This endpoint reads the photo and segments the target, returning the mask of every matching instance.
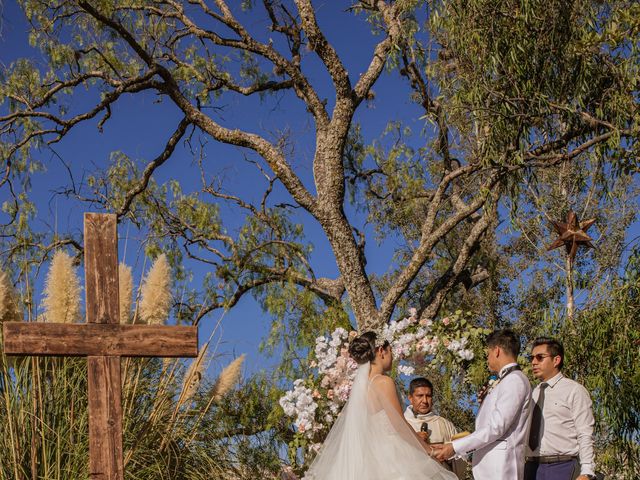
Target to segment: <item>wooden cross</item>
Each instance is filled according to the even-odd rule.
[[[119,301],[117,239],[116,215],[85,213],[84,219],[85,259],[85,282],[87,323],[69,324],[26,322],[7,322],[3,324],[3,330],[5,353],[9,355],[33,355],[86,356],[88,361],[88,377],[90,480],[123,480],[121,377],[120,357],[124,356],[139,357],[196,357],[198,352],[197,327],[179,326],[119,325]]]

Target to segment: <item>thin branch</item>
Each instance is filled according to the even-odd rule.
[[[131,205],[135,198],[147,188],[149,181],[155,170],[165,163],[167,159],[171,156],[176,146],[186,131],[190,123],[186,118],[183,118],[174,132],[169,139],[162,153],[147,165],[139,182],[134,187],[129,190],[125,196],[124,201],[120,209],[116,212],[118,219],[122,217],[128,213]]]

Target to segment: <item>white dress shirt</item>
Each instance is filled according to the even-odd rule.
[[[565,377],[561,372],[546,382],[545,394],[542,412],[543,419],[540,437],[540,445],[532,452],[527,443],[526,450],[526,456],[570,455],[579,457],[581,468],[581,475],[593,475],[595,470],[594,459],[593,439],[594,421],[591,398],[587,390],[580,383]],[[533,391],[532,398],[535,405],[540,395],[540,384]]]

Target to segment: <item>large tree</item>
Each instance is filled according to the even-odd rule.
[[[24,294],[25,309],[35,314],[32,277],[55,248],[73,248],[81,260],[82,240],[77,232],[35,226],[31,186],[45,170],[61,164],[69,171],[69,183],[50,187],[68,199],[60,204],[114,211],[122,222],[141,230],[149,254],[167,251],[179,283],[174,317],[195,324],[214,310],[233,307],[246,295],[254,295],[273,318],[272,345],[277,346],[285,334],[287,355],[310,345],[317,333],[354,320],[360,330],[379,326],[407,307],[417,307],[421,318],[434,318],[441,310],[471,309],[477,322],[494,327],[520,319],[516,325],[525,337],[552,331],[570,340],[585,339],[572,357],[582,359],[595,331],[601,344],[633,315],[610,316],[631,301],[617,296],[606,303],[624,256],[625,231],[635,216],[639,124],[638,102],[640,5],[632,0],[439,0],[371,0],[339,2],[283,1],[43,1],[19,1],[30,24],[30,42],[39,53],[3,66],[0,75],[0,157],[4,166],[0,183],[3,206],[0,230],[1,259]],[[262,444],[245,438],[264,431],[287,443],[293,434],[277,412],[278,390],[263,394],[268,382],[259,379],[215,412],[207,442],[240,436],[241,465],[258,465],[280,448],[262,452],[247,447]],[[544,253],[549,220],[561,220],[570,205],[584,218],[596,216],[596,254],[580,258],[576,266],[578,291],[594,291],[595,312],[582,311],[567,334],[561,316],[550,313],[563,302],[563,258]],[[154,138],[157,153],[145,161],[129,157],[126,143],[113,145],[114,154],[90,167],[70,155],[59,155],[58,145],[69,145],[77,131],[96,143],[122,120],[122,111],[130,104],[152,116],[166,115],[174,122],[167,136]],[[599,369],[584,370],[572,368],[605,395],[596,397],[596,406],[609,412],[602,430],[608,435],[620,430],[633,450],[636,426],[616,403],[617,375],[601,389]],[[372,133],[367,120],[378,115],[375,106],[387,96],[410,99],[424,126],[411,132],[400,114],[381,132]],[[471,385],[450,385],[450,370],[435,374],[444,410],[466,426],[471,418],[458,399],[471,396]],[[329,279],[311,249],[326,240],[339,274]],[[269,123],[227,114],[231,105],[266,113],[285,108],[290,115],[269,116]],[[358,31],[357,67],[353,59],[354,42],[336,43],[334,18]],[[189,173],[197,182],[160,181],[168,167]],[[209,270],[201,285],[188,282],[187,269],[196,262]],[[394,250],[386,268],[380,268],[380,252]],[[240,178],[252,177],[251,186],[231,178],[230,162]],[[621,320],[589,329],[601,317]],[[234,152],[232,161],[218,162],[219,152]],[[385,70],[393,81],[393,92],[383,86]],[[616,358],[618,350],[603,352],[603,359]],[[301,134],[300,125],[310,125],[311,134]],[[632,361],[617,369],[622,376]],[[324,240],[307,233],[320,230]]]
[[[186,296],[181,314],[196,322],[215,308],[232,307],[248,291],[257,295],[272,312],[282,312],[283,296],[295,297],[298,308],[336,313],[341,320],[348,305],[360,330],[389,322],[397,308],[411,302],[423,318],[435,317],[450,293],[462,285],[469,290],[491,277],[493,260],[482,254],[482,242],[494,242],[504,197],[518,199],[520,187],[542,172],[567,164],[605,163],[611,173],[634,170],[638,151],[638,4],[631,1],[450,0],[356,1],[327,6],[352,21],[370,23],[372,50],[362,49],[368,67],[359,75],[348,69],[338,52],[345,47],[332,44],[311,0],[246,2],[207,1],[24,1],[20,2],[31,25],[31,42],[41,49],[45,64],[20,59],[3,70],[0,88],[0,151],[5,167],[0,186],[8,198],[3,237],[15,258],[33,244],[48,249],[67,242],[79,249],[80,242],[71,236],[27,238],[24,219],[31,213],[27,197],[30,176],[41,167],[36,152],[61,141],[84,122],[108,129],[112,109],[132,96],[153,93],[175,106],[175,128],[156,157],[141,167],[123,154],[114,155],[104,171],[94,172],[82,189],[74,184],[64,188],[69,196],[96,203],[147,229],[167,244],[181,245],[183,254],[211,266],[211,273],[200,291]],[[202,187],[156,184],[154,172],[171,159],[182,140],[193,146],[197,139],[236,146],[247,152],[246,168],[258,168],[265,180],[264,195],[256,201],[241,188],[230,192],[215,175],[203,148],[192,148],[202,171]],[[406,93],[421,107],[426,123],[423,144],[363,138],[357,124],[364,103],[376,101],[373,89],[386,67],[405,79]],[[234,97],[249,98],[264,97],[265,106],[284,97],[299,103],[313,126],[314,152],[309,166],[301,156],[295,137],[284,133],[290,125],[235,125],[216,113],[216,106]],[[314,274],[309,242],[299,224],[302,213],[320,226],[330,246],[340,276],[326,279]],[[399,247],[383,277],[367,271],[366,235],[362,225],[365,215],[379,239],[393,238]],[[247,216],[242,228],[230,229],[220,205],[228,205]],[[84,88],[95,101],[80,111],[69,101]]]

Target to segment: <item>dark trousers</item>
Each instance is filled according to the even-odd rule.
[[[568,460],[570,461],[551,463],[547,463],[525,462],[524,480],[574,480],[580,473],[580,466],[577,460]]]

